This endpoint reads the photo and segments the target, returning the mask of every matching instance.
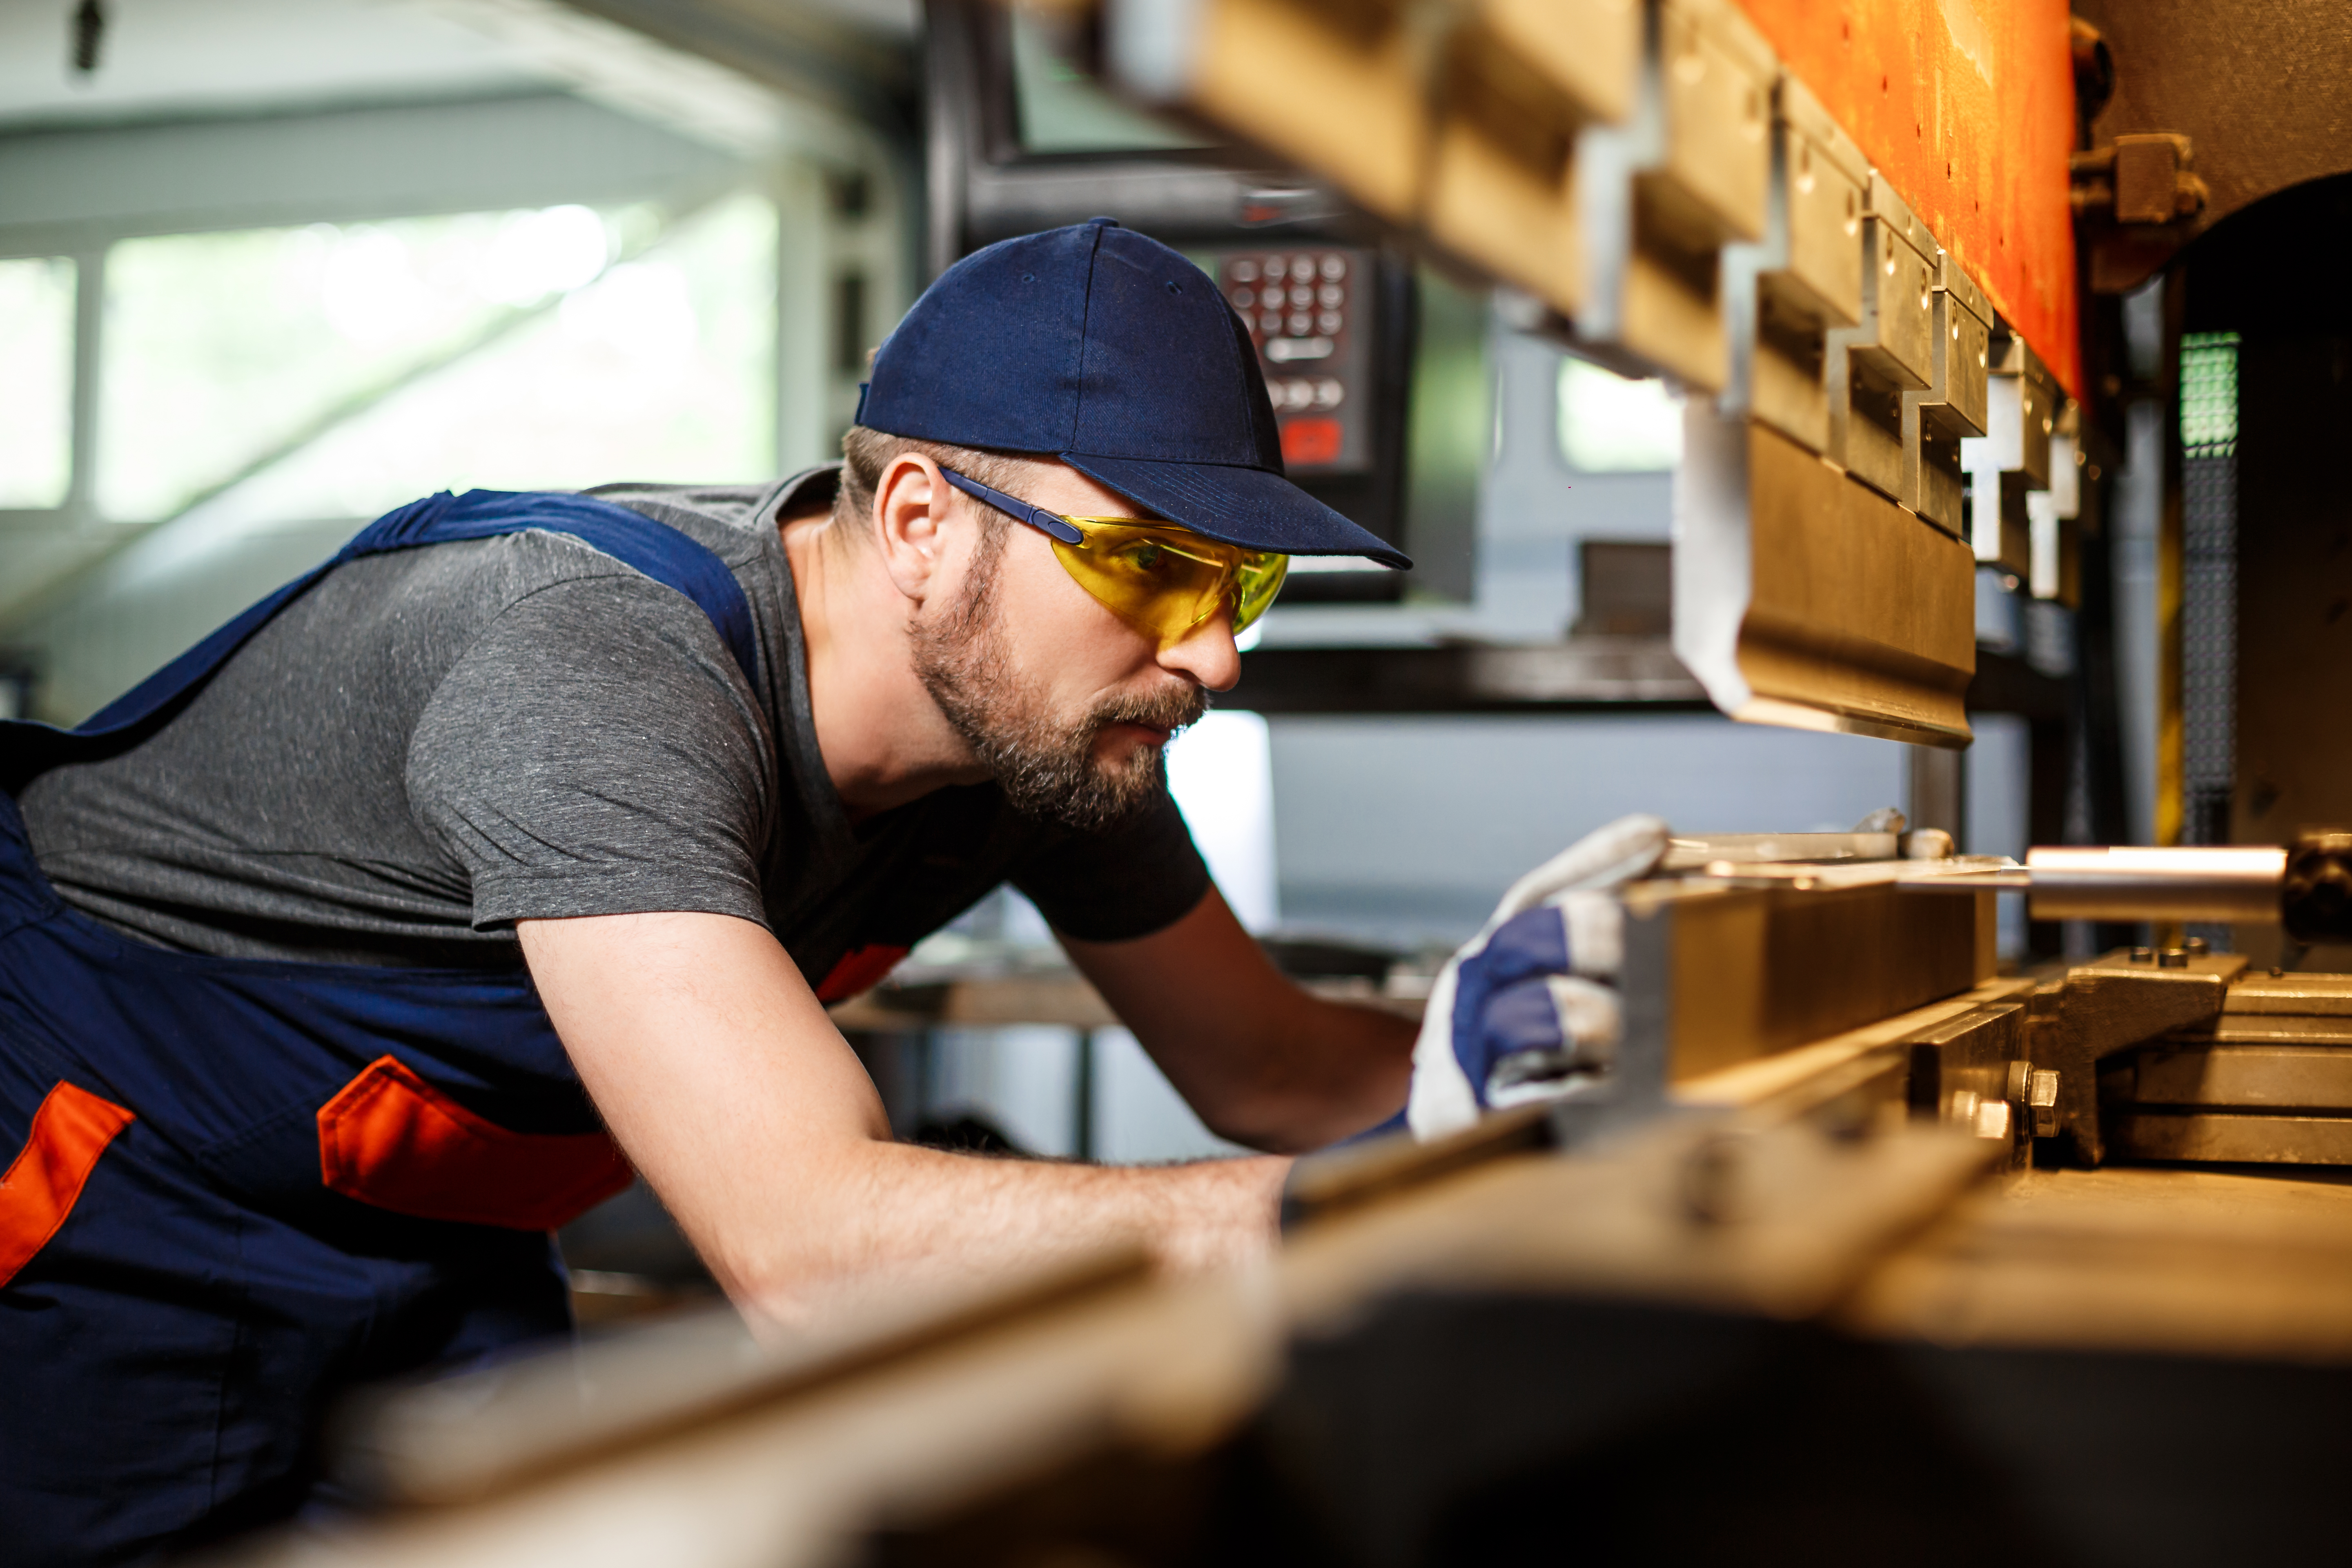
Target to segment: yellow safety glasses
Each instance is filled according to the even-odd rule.
[[[1031,505],[944,467],[940,471],[954,488],[1049,535],[1057,558],[1070,576],[1100,603],[1165,648],[1181,641],[1223,607],[1230,607],[1235,635],[1253,624],[1277,595],[1287,572],[1287,555],[1254,551],[1215,541],[1175,524],[1125,518],[1068,517]]]

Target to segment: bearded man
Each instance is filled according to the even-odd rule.
[[[1164,786],[1162,748],[1240,673],[1234,634],[1269,601],[1293,552],[1404,558],[1287,483],[1251,341],[1210,279],[1168,247],[1102,221],[999,244],[951,268],[879,350],[845,461],[764,488],[613,487],[582,495],[444,494],[399,510],[74,732],[16,724],[0,732],[0,1152],[22,1148],[0,1192],[0,1514],[15,1561],[130,1561],[297,1510],[320,1494],[315,1433],[339,1390],[567,1329],[566,1289],[547,1233],[642,1173],[747,1314],[806,1322],[849,1287],[1000,1270],[1138,1235],[1179,1267],[1237,1259],[1269,1246],[1287,1160],[1272,1156],[1137,1170],[969,1156],[893,1142],[874,1088],[825,1012],[1003,881],[1017,886],[1212,1129],[1276,1153],[1314,1148],[1389,1120],[1406,1100],[1414,1029],[1400,1018],[1313,999],[1280,976],[1220,899]]]

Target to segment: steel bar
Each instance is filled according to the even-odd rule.
[[[2287,851],[2276,847],[2043,847],[2028,851],[2033,919],[2277,921]]]

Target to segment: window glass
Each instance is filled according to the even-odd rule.
[[[434,490],[576,489],[614,481],[753,481],[771,477],[775,461],[774,321],[776,223],[772,204],[748,194],[731,198],[681,225],[675,233],[564,296],[555,308],[392,394],[240,485],[205,511],[252,521],[373,516]]]
[[[76,279],[73,262],[61,257],[0,261],[0,510],[56,508],[65,500],[70,480],[73,350]]]
[[[1011,17],[1013,89],[1022,150],[1040,153],[1152,151],[1208,146],[1212,143],[1180,127],[1136,110],[1113,98],[1082,70],[1055,51],[1043,25],[1017,9]]]
[[[1587,473],[1671,470],[1679,463],[1682,451],[1682,412],[1680,399],[1659,380],[1628,380],[1585,361],[1568,356],[1561,361],[1558,384],[1558,438],[1561,456],[1571,469]]]
[[[124,521],[172,516],[194,499],[455,353],[517,314],[595,279],[635,229],[650,228],[658,218],[643,209],[604,214],[575,205],[536,210],[149,238],[119,243],[108,256],[98,502],[102,514]]]

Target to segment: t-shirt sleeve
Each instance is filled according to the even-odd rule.
[[[1057,932],[1083,941],[1106,942],[1129,940],[1164,929],[1197,907],[1212,880],[1176,803],[1163,789],[1157,800],[1136,816],[1099,834],[1059,834],[1017,864],[1009,880],[1033,901]]]
[[[422,827],[446,846],[471,873],[472,924],[481,930],[524,919],[665,910],[712,911],[763,921],[758,868],[773,796],[773,750],[750,689],[701,610],[672,589],[619,574],[568,581],[530,593],[503,612],[455,664],[427,703],[411,740],[405,774],[411,809]]]

